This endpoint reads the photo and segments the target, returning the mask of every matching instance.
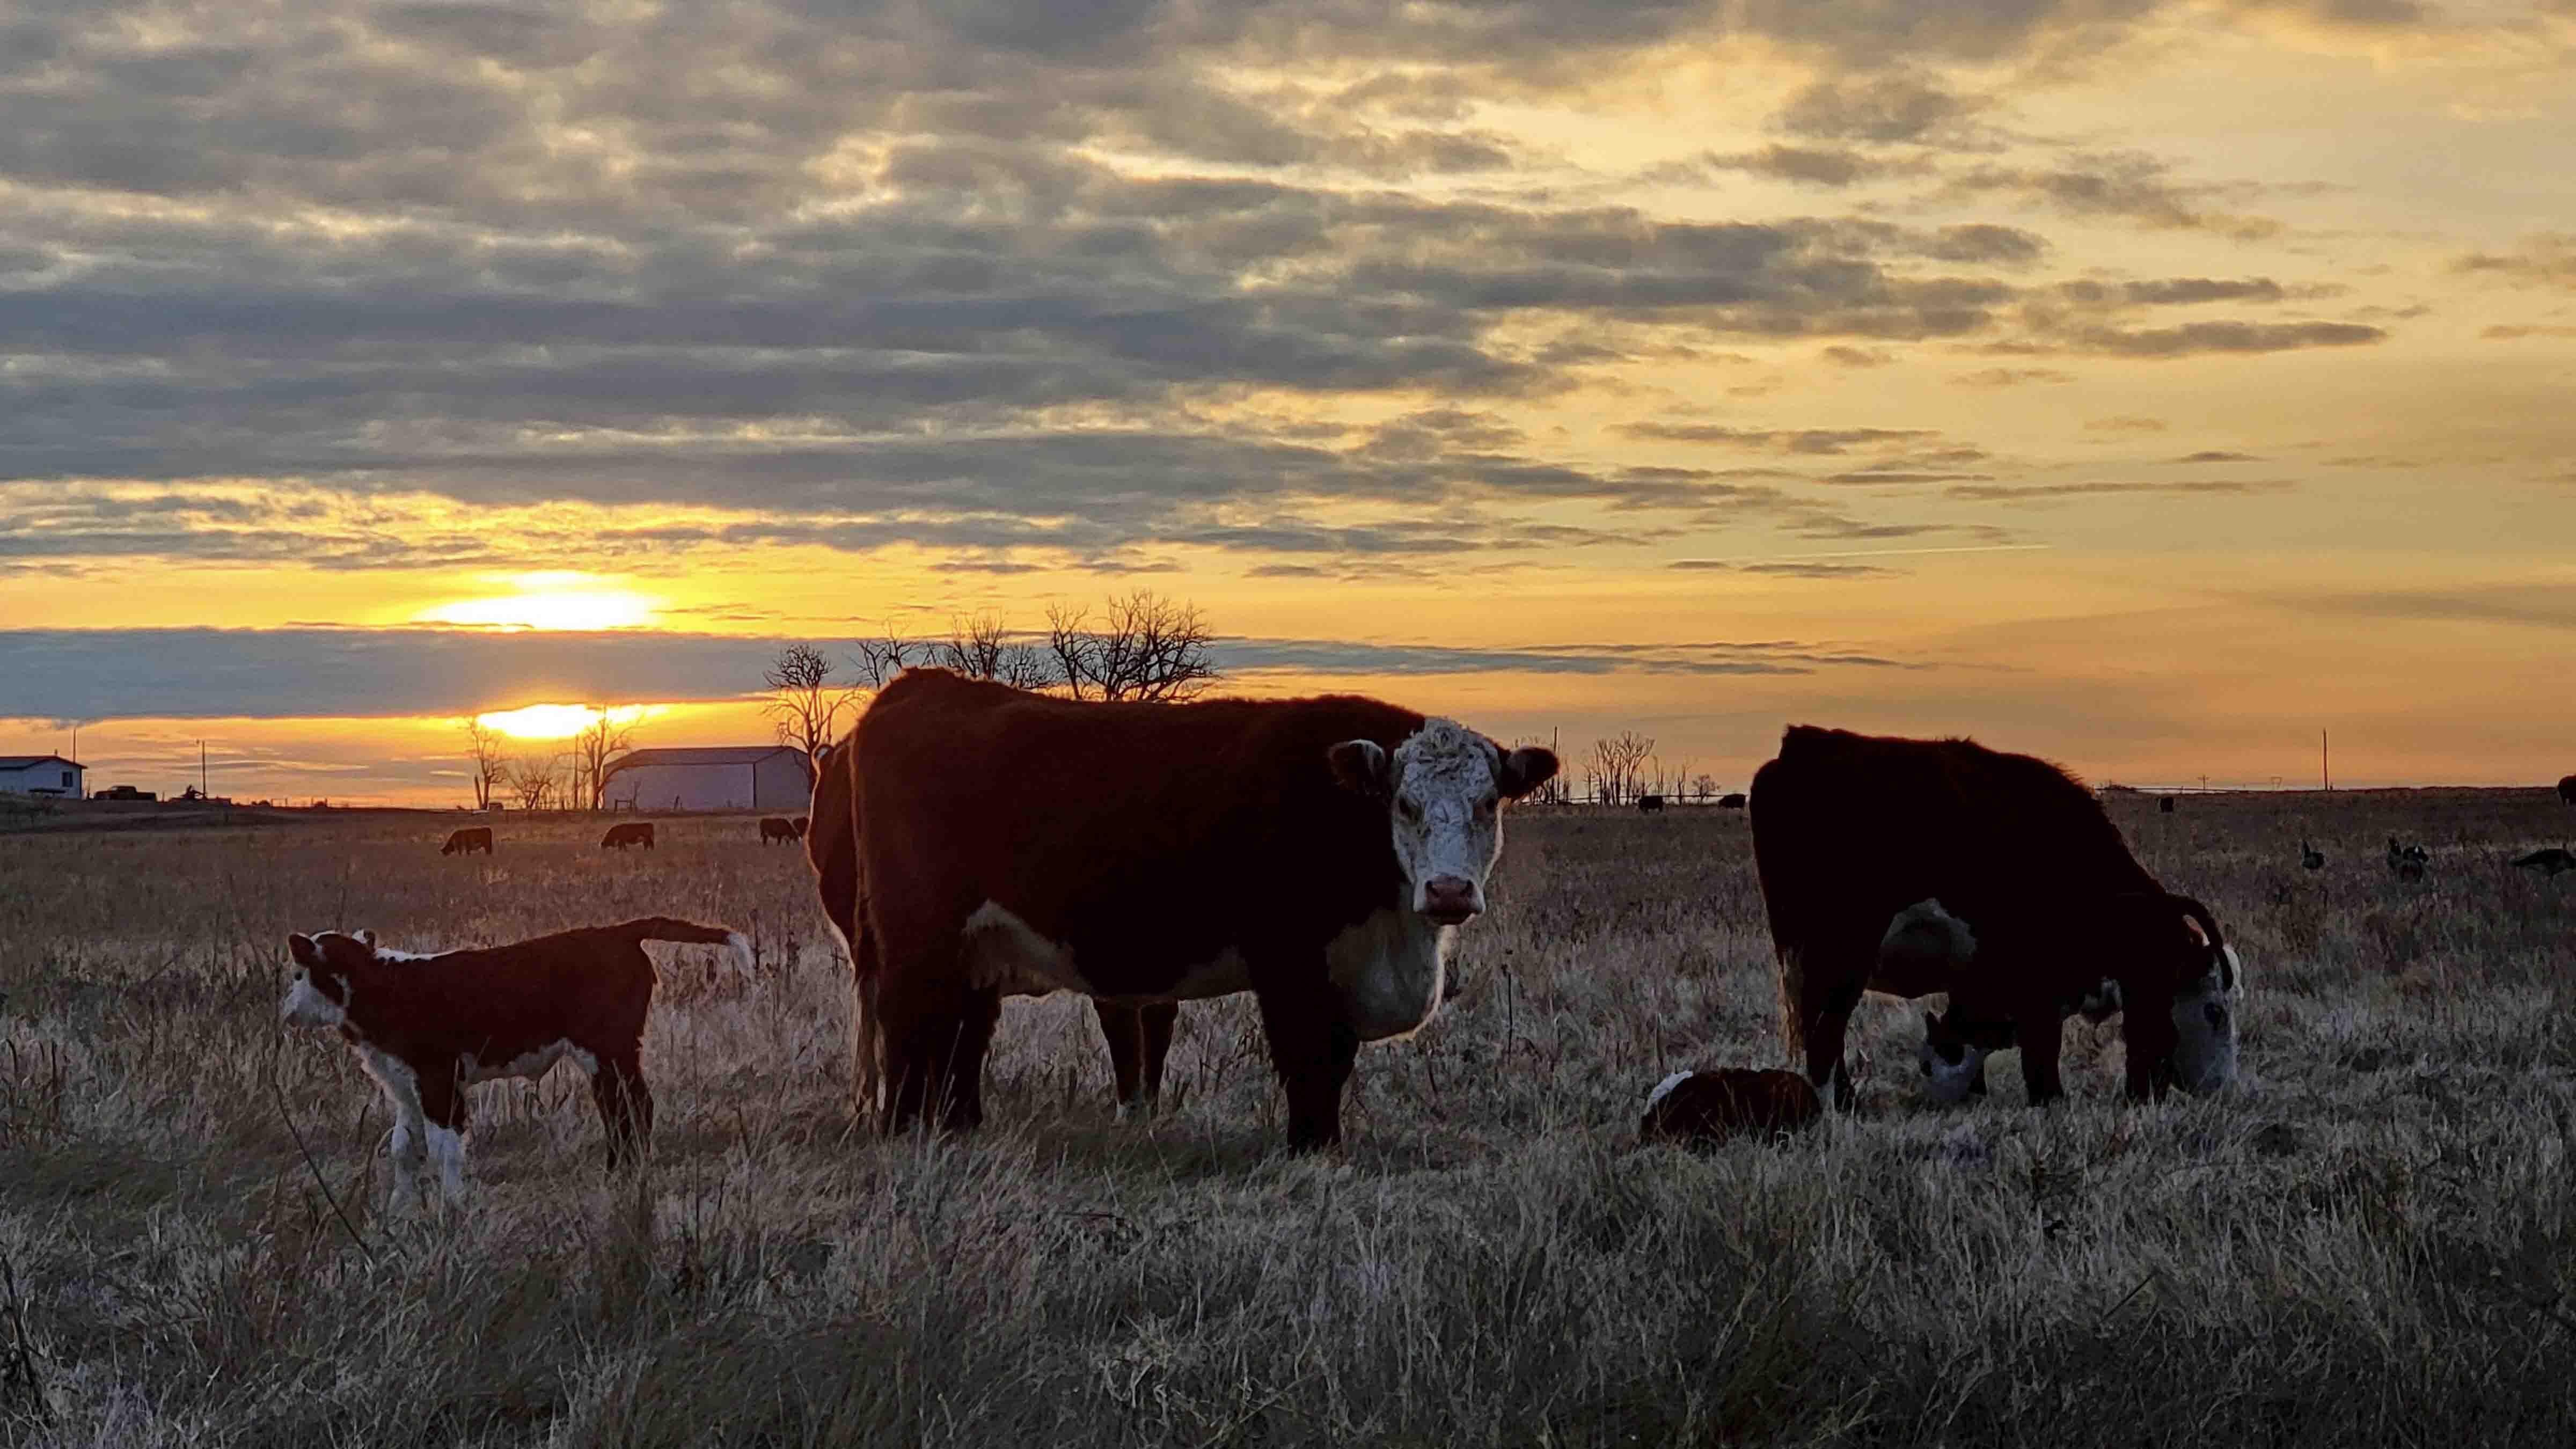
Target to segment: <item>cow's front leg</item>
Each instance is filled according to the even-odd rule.
[[[2064,1096],[2060,1067],[2062,1020],[2053,1005],[2025,1007],[2016,1018],[2016,1040],[2028,1099],[2031,1105],[2044,1105]]]
[[[1292,1150],[1312,1150],[1334,1145],[1340,1140],[1339,1112],[1342,1094],[1356,1056],[1358,1038],[1325,982],[1319,978],[1301,988],[1255,988],[1274,1065],[1289,1101],[1288,1143]]]

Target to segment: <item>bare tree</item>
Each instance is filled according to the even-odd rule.
[[[1033,691],[1047,688],[1055,679],[1046,654],[1026,640],[1015,638],[998,613],[989,612],[973,617],[955,619],[949,639],[929,645],[930,662],[970,677],[996,681],[1014,688]]]
[[[1622,802],[1622,778],[1620,757],[1612,740],[1596,738],[1592,748],[1592,760],[1587,769],[1587,777],[1595,800],[1600,804],[1615,805]]]
[[[856,708],[862,686],[841,686],[832,679],[836,667],[830,658],[809,644],[797,643],[782,649],[762,676],[773,696],[763,706],[763,712],[771,718],[779,743],[802,750],[810,760],[842,735],[842,717]]]
[[[631,748],[632,718],[622,720],[607,706],[591,705],[592,721],[573,737],[566,790],[580,800],[579,808],[599,810],[612,758]],[[566,800],[567,809],[573,807],[573,801]]]
[[[1641,768],[1653,752],[1654,739],[1624,730],[1619,736],[1593,741],[1593,762],[1589,772],[1598,780],[1597,797],[1601,803],[1615,805],[1632,799],[1641,792],[1642,779]]]
[[[1048,651],[1054,660],[1056,678],[1075,699],[1128,700],[1171,702],[1192,699],[1222,677],[1209,652],[1215,637],[1196,607],[1142,589],[1107,600],[1101,625],[1092,628],[1088,611],[1061,604],[1049,607]]]
[[[859,674],[858,689],[866,691],[881,690],[906,668],[919,661],[926,651],[917,641],[908,640],[895,633],[890,624],[880,635],[854,641],[856,653],[851,662]]]
[[[1712,774],[1700,773],[1695,778],[1693,784],[1696,797],[1704,804],[1717,793],[1717,782]]]
[[[522,810],[533,811],[545,808],[549,801],[560,797],[562,776],[562,761],[559,756],[521,756],[506,766],[506,782]]]
[[[478,811],[489,809],[495,785],[506,785],[509,767],[502,754],[502,740],[498,731],[485,724],[479,716],[470,715],[462,718],[459,723],[466,737],[468,757],[473,767],[475,807]]]

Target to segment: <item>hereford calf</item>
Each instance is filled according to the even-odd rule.
[[[478,850],[489,855],[493,850],[493,835],[490,827],[468,827],[455,830],[448,836],[440,851],[443,856],[460,853],[472,853]]]
[[[281,1012],[291,1026],[338,1029],[387,1097],[392,1113],[393,1206],[398,1212],[419,1202],[418,1171],[425,1157],[435,1160],[447,1200],[461,1199],[470,1085],[503,1077],[537,1078],[566,1056],[588,1073],[606,1131],[610,1166],[649,1140],[653,1105],[640,1068],[640,1042],[657,977],[640,943],[647,940],[730,945],[747,963],[748,941],[727,929],[657,917],[567,931],[499,947],[422,955],[379,949],[373,932],[293,934],[287,939],[296,967]]]
[[[631,845],[640,845],[649,851],[655,848],[655,828],[652,822],[633,822],[612,825],[603,836],[600,842],[601,849],[614,848],[622,851]]]
[[[1661,1081],[1650,1096],[1638,1129],[1641,1141],[1718,1142],[1737,1135],[1757,1134],[1774,1141],[1812,1125],[1822,1111],[1818,1093],[1801,1075],[1791,1071],[1730,1068],[1677,1072]]]

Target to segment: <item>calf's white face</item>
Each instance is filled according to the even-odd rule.
[[[1525,796],[1555,774],[1559,763],[1552,752],[1531,746],[1504,752],[1489,739],[1448,719],[1431,719],[1391,753],[1367,739],[1342,742],[1328,753],[1338,782],[1386,805],[1393,847],[1407,884],[1410,909],[1442,925],[1459,925],[1485,909],[1485,881],[1501,849],[1499,802]]]
[[[2238,959],[2232,946],[2218,946],[2208,972],[2190,987],[2176,995],[2170,1013],[2178,1038],[2173,1061],[2175,1082],[2189,1093],[2202,1094],[2226,1088],[2236,1077],[2236,1006],[2241,977]]]
[[[296,964],[281,1010],[282,1019],[291,1026],[321,1029],[335,1028],[346,1022],[348,1002],[352,988],[345,975],[332,969],[328,953],[335,938],[343,948],[373,953],[373,933],[364,933],[364,941],[327,932],[316,937],[294,934],[289,936],[290,952]]]

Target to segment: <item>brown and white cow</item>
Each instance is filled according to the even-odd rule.
[[[648,850],[655,849],[655,828],[652,822],[631,822],[612,825],[605,833],[600,842],[601,849],[616,848],[622,852],[630,846],[639,845]]]
[[[1822,1111],[1816,1088],[1797,1073],[1772,1069],[1727,1068],[1678,1071],[1663,1079],[1651,1092],[1638,1127],[1641,1142],[1674,1141],[1689,1145],[1711,1145],[1748,1134],[1776,1142],[1813,1124]]]
[[[2222,1087],[2234,1077],[2236,960],[2206,906],[2166,890],[2137,862],[2093,795],[2058,767],[2029,756],[1995,752],[1966,739],[1913,740],[1794,725],[1749,792],[1756,861],[1779,964],[1784,1038],[1813,1083],[1847,1107],[1852,1094],[1841,1050],[1850,1015],[1865,988],[1908,997],[1949,992],[1953,1020],[1978,1030],[2009,1021],[2033,1103],[2063,1095],[2058,1063],[2063,1017],[2111,981],[2119,989],[2130,1096],[2147,1099],[2176,1084],[2196,1093]]]
[[[789,819],[781,817],[764,817],[759,821],[758,830],[761,843],[766,845],[774,841],[782,843],[792,843],[799,838],[802,832]]]
[[[646,940],[728,945],[748,970],[749,942],[727,929],[657,917],[567,931],[498,947],[422,955],[381,949],[372,931],[288,936],[295,967],[281,1013],[290,1026],[338,1030],[384,1093],[392,1113],[393,1205],[397,1211],[417,1204],[423,1159],[435,1163],[447,1200],[462,1198],[469,1086],[504,1077],[536,1078],[567,1057],[591,1077],[611,1165],[649,1140],[653,1103],[642,1074],[639,1048],[656,981],[655,966],[639,945]]]
[[[873,1035],[883,1082],[882,1119],[970,1127],[981,1121],[981,1067],[1004,991],[1071,990],[1118,1005],[1148,1006],[1252,990],[1287,1098],[1289,1143],[1305,1149],[1338,1141],[1340,1099],[1360,1042],[1408,1035],[1436,1013],[1456,929],[1486,907],[1485,881],[1500,851],[1500,809],[1555,774],[1556,756],[1534,746],[1507,751],[1465,726],[1362,697],[1152,704],[1062,701],[930,668],[904,673],[873,701],[848,744],[861,932],[858,1031]]]
[[[493,850],[493,835],[490,827],[465,827],[451,832],[442,846],[440,854],[447,855],[480,851],[489,855]]]
[[[858,869],[856,817],[849,767],[854,732],[820,755],[812,808],[803,839],[826,915],[842,938],[854,971],[854,985],[862,1020],[873,1020],[880,973],[860,903],[866,891]],[[1112,1063],[1116,1112],[1123,1121],[1131,1112],[1149,1112],[1157,1102],[1177,1018],[1178,1002],[1122,1003],[1096,997],[1091,1002]],[[853,1079],[863,1112],[875,1113],[884,1076],[883,1043],[878,1032],[856,1029],[853,1042]],[[1014,985],[1004,995],[1043,995],[1055,988],[1027,989]]]

